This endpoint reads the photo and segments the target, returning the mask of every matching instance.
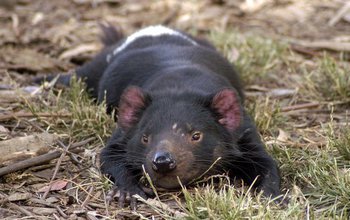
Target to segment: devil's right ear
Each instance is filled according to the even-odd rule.
[[[211,108],[219,114],[218,122],[231,132],[238,128],[241,122],[242,118],[242,112],[239,97],[234,89],[227,88],[218,92],[213,96],[211,104]]]
[[[127,88],[126,88],[121,96],[119,104],[118,113],[118,124],[123,130],[127,130],[136,125],[140,118],[139,118],[143,110],[146,108],[150,101],[150,97],[144,92],[143,92],[141,88],[136,86],[131,86]]]

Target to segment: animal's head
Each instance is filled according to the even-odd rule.
[[[221,163],[214,165],[215,161],[227,154],[239,154],[235,142],[235,130],[240,126],[242,115],[241,105],[236,92],[228,88],[206,96],[200,95],[193,95],[193,97],[182,95],[157,96],[148,94],[137,87],[128,87],[121,97],[118,115],[118,121],[120,128],[128,135],[126,155],[130,169],[141,170],[142,164],[156,186],[169,189],[179,187],[178,177],[182,184],[186,184],[199,177],[211,168],[215,171]]]

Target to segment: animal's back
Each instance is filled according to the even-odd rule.
[[[89,89],[92,89],[92,96],[97,97],[99,102],[105,98],[110,109],[118,105],[121,94],[127,86],[133,85],[138,86],[147,90],[163,92],[176,89],[180,91],[193,90],[193,92],[208,94],[221,88],[233,86],[237,91],[242,100],[243,94],[238,77],[231,64],[218,53],[210,43],[162,26],[151,26],[151,28],[147,28],[135,33],[127,38],[117,40],[115,44],[107,46],[107,48],[93,60],[77,70],[78,77],[85,78]],[[110,29],[105,29],[105,35],[108,35]],[[149,31],[159,31],[155,33]]]

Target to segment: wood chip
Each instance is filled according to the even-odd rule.
[[[8,140],[0,142],[0,155],[4,155],[0,159],[0,164],[11,161],[15,161],[20,158],[26,158],[48,152],[50,145],[54,144],[58,137],[57,135],[51,134],[45,132],[43,133],[35,134],[24,137],[18,137]]]
[[[12,202],[17,201],[21,201],[29,199],[32,197],[32,194],[28,193],[15,193],[11,194],[8,198],[8,200]]]
[[[51,215],[58,212],[56,210],[55,208],[49,208],[35,207],[35,209],[34,207],[32,211],[34,211],[32,212],[38,215]]]

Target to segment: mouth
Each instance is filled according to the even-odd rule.
[[[154,171],[151,167],[146,165],[145,167],[145,171],[149,176],[152,183],[156,188],[161,188],[170,190],[173,189],[177,189],[181,188],[181,185],[186,185],[190,183],[190,182],[198,177],[198,172],[195,170],[186,170],[176,169],[167,173],[158,173]]]
[[[155,174],[157,175],[153,175],[153,179],[151,175],[150,175],[153,182],[156,187],[158,187],[166,189],[176,189],[181,188],[181,185],[187,185],[190,181],[191,180],[180,176],[179,176],[171,174]]]

